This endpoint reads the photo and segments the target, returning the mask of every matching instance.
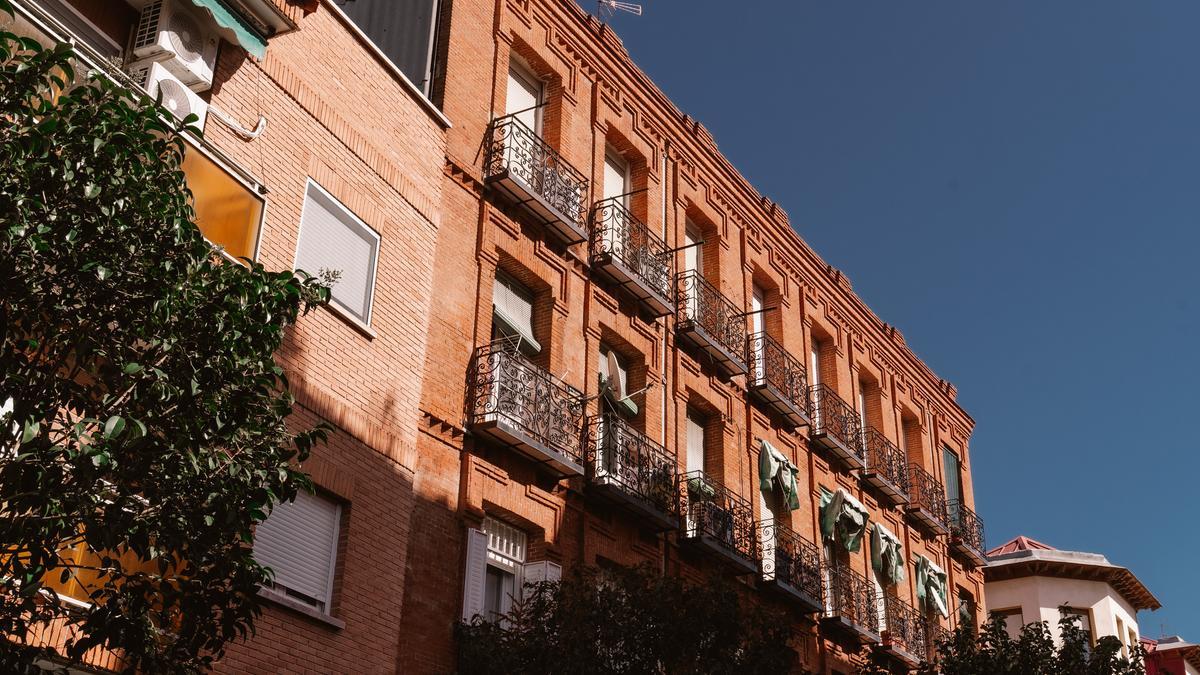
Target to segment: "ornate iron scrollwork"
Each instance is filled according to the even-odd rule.
[[[841,618],[856,626],[876,634],[880,633],[880,622],[879,599],[873,585],[863,576],[843,564],[838,563],[831,566],[828,576],[828,615]]]
[[[871,426],[867,426],[862,436],[866,459],[866,464],[870,471],[882,477],[895,486],[906,492],[908,491],[908,462],[904,452],[887,438],[883,433]]]
[[[948,517],[952,535],[958,538],[966,545],[982,553],[985,549],[985,538],[983,521],[976,513],[960,500],[948,501],[947,507]]]
[[[656,235],[623,204],[620,196],[596,202],[591,215],[590,256],[593,261],[609,257],[637,277],[643,287],[668,301],[672,296],[672,280],[673,258],[667,251],[666,242]]]
[[[829,386],[823,383],[811,386],[811,396],[815,433],[824,433],[834,438],[865,462],[865,454],[860,441],[861,431],[861,418],[858,412]]]
[[[583,462],[582,436],[584,417],[583,393],[554,377],[548,372],[527,360],[510,341],[501,340],[481,347],[476,351],[468,373],[468,396],[467,407],[470,425],[501,421],[521,431],[525,435],[577,462]]]
[[[568,217],[581,229],[585,221],[585,199],[588,192],[588,181],[580,171],[571,165],[543,139],[514,114],[492,120],[487,133],[484,173],[485,179],[506,173],[515,177],[530,188],[547,204]]]
[[[618,416],[612,413],[592,417],[589,421],[589,435],[592,439],[588,470],[592,481],[613,485],[630,495],[635,496],[662,513],[671,514],[675,508],[675,480],[676,460],[666,449],[632,427]]]
[[[759,523],[758,542],[759,558],[764,579],[787,585],[818,601],[824,596],[821,572],[821,557],[818,547],[784,525],[771,520],[764,520]]]
[[[884,627],[888,640],[896,646],[923,661],[928,661],[930,657],[929,648],[930,644],[927,618],[914,608],[897,597],[884,595],[885,616]]]
[[[679,483],[679,493],[680,513],[684,516],[683,531],[684,538],[708,537],[746,560],[753,560],[755,556],[755,527],[750,503],[720,483],[707,476],[703,471],[694,471],[681,475]]]
[[[810,417],[811,411],[807,372],[800,360],[791,355],[780,343],[763,331],[749,335],[747,342],[746,359],[749,366],[749,386],[754,387],[770,386],[780,393],[798,410]]]
[[[676,278],[676,314],[678,324],[683,328],[697,328],[705,333],[728,353],[740,359],[747,337],[745,314],[694,269],[680,273]]]
[[[910,508],[919,507],[931,514],[935,520],[943,526],[948,524],[947,504],[943,485],[934,477],[917,464],[910,464],[909,469],[909,486]]]

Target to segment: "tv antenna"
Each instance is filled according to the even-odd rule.
[[[600,17],[608,16],[610,17],[618,11],[630,13],[637,16],[641,16],[643,12],[643,8],[640,4],[618,1],[620,0],[597,0],[597,12]]]

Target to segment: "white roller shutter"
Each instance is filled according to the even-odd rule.
[[[255,532],[254,557],[260,564],[274,571],[275,586],[310,600],[323,611],[329,607],[336,563],[336,552],[341,511],[341,505],[331,499],[300,492],[294,502],[280,503],[274,507],[268,518],[257,527]]]
[[[464,577],[464,589],[462,621],[468,622],[478,615],[482,615],[484,610],[488,541],[488,536],[484,531],[470,528],[467,532],[466,545],[466,567]]]
[[[332,300],[364,324],[369,324],[380,238],[374,231],[310,179],[303,208],[295,264],[295,268],[314,275],[325,269],[337,271],[341,275],[332,287]]]
[[[515,62],[510,65],[507,82],[505,114],[517,114],[517,118],[533,133],[540,135],[541,111],[537,106],[541,105],[543,88],[541,82],[531,75],[519,64]]]
[[[500,320],[502,332],[519,336],[524,344],[531,348],[535,353],[541,350],[540,344],[534,339],[533,326],[533,293],[511,277],[498,271],[496,275],[493,290],[493,298],[494,318]]]

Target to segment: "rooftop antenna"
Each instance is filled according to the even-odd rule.
[[[641,16],[643,12],[643,7],[639,4],[614,0],[597,0],[597,12],[600,17],[608,16],[610,17],[618,11],[627,12],[637,16]]]

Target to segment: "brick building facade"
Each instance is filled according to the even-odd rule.
[[[921,658],[936,632],[978,620],[982,597],[982,524],[974,514],[968,443],[974,421],[955,403],[955,389],[915,358],[897,329],[881,321],[854,293],[848,280],[804,243],[779,207],[758,193],[721,154],[703,126],[680,110],[637,68],[612,30],[566,0],[452,0],[433,6],[428,62],[399,69],[365,1],[351,20],[334,2],[243,1],[222,4],[278,22],[261,59],[226,30],[206,100],[212,107],[197,149],[256,191],[264,204],[254,256],[270,268],[291,268],[307,250],[303,237],[319,203],[371,246],[363,305],[352,298],[299,323],[281,356],[301,403],[300,423],[329,420],[337,431],[307,465],[337,521],[328,595],[273,592],[255,638],[231,648],[222,672],[446,672],[454,670],[453,625],[475,613],[502,608],[521,583],[586,566],[646,564],[699,582],[712,572],[738,578],[747,597],[795,609],[796,670],[850,672],[861,645],[890,651],[902,664]],[[122,45],[137,11],[118,23],[99,1],[65,2]],[[21,0],[38,17],[64,3]],[[249,127],[261,115],[268,127],[256,137],[223,121]]]

